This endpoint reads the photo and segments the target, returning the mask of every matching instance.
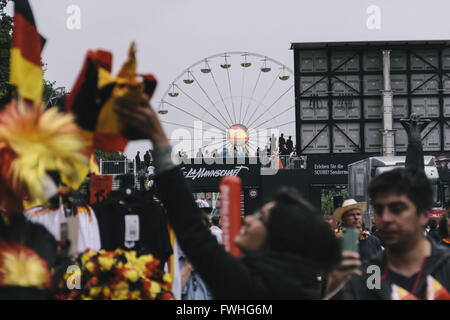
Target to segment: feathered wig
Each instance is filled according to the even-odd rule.
[[[33,250],[19,243],[12,243],[0,242],[0,286],[10,286],[31,287],[39,289],[48,289],[51,285],[51,277],[47,262],[43,259]]]
[[[79,131],[71,115],[60,113],[55,107],[44,111],[40,108],[32,108],[21,106],[17,107],[10,105],[0,113],[0,171],[2,175],[0,179],[0,206],[4,207],[7,212],[12,208],[20,206],[16,200],[25,200],[43,203],[54,194],[55,184],[48,173],[53,172],[58,173],[62,181],[70,186],[79,186],[84,178],[80,168],[86,168],[88,164],[88,159],[84,153],[85,146]]]

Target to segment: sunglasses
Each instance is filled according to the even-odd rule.
[[[385,207],[387,207],[391,213],[398,215],[399,214],[408,208],[408,206],[405,202],[401,201],[395,201],[385,204],[375,203],[373,204],[374,210],[377,215],[381,215],[383,212]]]

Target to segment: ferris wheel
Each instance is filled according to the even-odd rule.
[[[190,157],[195,157],[199,150],[205,155],[221,152],[225,148],[231,155],[235,149],[241,155],[254,156],[259,147],[261,151],[269,146],[271,136],[277,138],[281,132],[286,138],[290,135],[295,142],[295,115],[294,74],[289,68],[273,59],[263,55],[245,52],[226,52],[207,57],[191,65],[172,81],[159,102],[158,112],[161,121],[173,144],[183,140],[183,151]]]

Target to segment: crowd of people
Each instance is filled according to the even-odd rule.
[[[288,140],[285,139],[283,132],[278,139],[278,144],[276,144],[277,138],[273,135],[269,139],[269,144],[265,146],[263,151],[260,147],[257,147],[254,156],[257,157],[267,156],[269,157],[274,154],[278,156],[288,156],[293,157],[297,156],[296,149],[293,143],[292,136],[289,136]],[[236,158],[248,158],[253,156],[250,152],[247,147],[239,146],[235,145],[230,148],[223,147],[220,151],[216,148],[211,151],[207,150],[203,150],[203,148],[199,148],[195,154],[195,158],[229,158],[227,157]],[[179,150],[177,154],[179,159],[186,159],[189,157],[187,151]],[[138,156],[137,154],[136,160]]]
[[[335,230],[327,223],[321,213],[294,189],[283,188],[253,214],[243,217],[241,232],[233,241],[243,254],[237,258],[225,250],[219,218],[204,201],[196,201],[179,167],[171,159],[171,147],[154,110],[150,106],[147,98],[139,104],[115,109],[124,125],[138,130],[152,142],[154,150],[146,152],[142,162],[139,151],[134,160],[140,171],[150,170],[156,186],[150,195],[134,195],[129,192],[119,193],[109,202],[92,206],[87,213],[98,220],[100,232],[95,243],[95,251],[104,248],[108,223],[107,215],[101,213],[116,210],[119,217],[123,218],[121,206],[138,213],[150,205],[156,210],[162,206],[176,237],[177,251],[173,242],[171,252],[176,257],[180,281],[180,298],[185,300],[214,299],[387,299],[403,298],[401,292],[408,292],[406,296],[421,299],[429,298],[432,284],[437,282],[442,290],[432,293],[441,299],[449,298],[450,278],[450,216],[445,212],[438,226],[430,217],[430,210],[433,203],[433,191],[429,181],[423,172],[406,169],[396,169],[382,174],[371,181],[367,191],[372,199],[375,229],[370,232],[363,227],[362,217],[367,210],[367,205],[348,198],[332,215],[340,226]],[[27,228],[35,228],[34,236],[41,239],[31,238],[26,244],[37,251],[44,259],[49,256],[54,260],[59,260],[51,253],[56,248],[48,224],[38,225],[41,220],[14,222],[14,229],[3,211],[0,227],[0,238],[9,241],[20,239]],[[133,231],[133,219],[131,215],[125,224],[125,247],[119,244],[118,251],[137,244]],[[349,230],[357,230],[356,250],[345,247]],[[0,282],[0,294],[7,299],[17,287]],[[371,275],[368,270],[374,267],[380,270],[378,285],[368,286]],[[84,229],[83,248],[89,248],[90,234]],[[169,261],[169,252],[166,248],[158,257],[163,256],[162,261]],[[130,293],[113,297],[126,299],[137,297]],[[165,229],[164,223],[157,228],[152,221],[152,235],[159,228]],[[64,277],[64,270],[60,268],[52,275]],[[0,268],[0,279],[8,278],[4,269]],[[47,288],[46,297],[54,297],[56,293]],[[282,134],[279,139],[281,146],[293,144],[285,142]],[[160,204],[148,202],[147,196],[158,200]],[[26,217],[33,217],[34,213],[28,213]],[[56,261],[47,264],[57,266]]]
[[[251,298],[256,299],[311,299],[330,298],[357,299],[392,299],[399,296],[399,287],[418,299],[430,298],[430,281],[436,281],[446,291],[439,297],[448,299],[448,291],[450,287],[450,251],[425,235],[433,200],[433,192],[430,182],[422,171],[398,169],[382,174],[372,180],[367,191],[373,201],[374,217],[378,238],[362,229],[361,220],[365,207],[349,199],[335,212],[336,220],[341,221],[344,228],[355,228],[360,230],[358,252],[342,251],[339,239],[313,206],[293,190],[282,190],[253,215],[245,217],[241,233],[234,241],[244,254],[241,258],[235,258],[225,251],[202,221],[202,214],[192,198],[192,194],[179,169],[170,159],[171,148],[155,113],[148,104],[124,111],[117,110],[128,125],[142,129],[153,143],[156,178],[162,201],[166,207],[169,219],[180,241],[180,245],[192,265],[206,284],[215,299]],[[368,287],[368,266],[377,266],[381,272],[380,286]],[[326,275],[325,291],[321,291],[318,274]],[[178,202],[170,201],[174,190],[178,196]],[[448,241],[448,234],[444,241]]]
[[[148,169],[152,164],[153,161],[152,160],[151,151],[153,150],[147,150],[144,155],[143,157],[143,161],[141,160],[140,151],[137,151],[137,153],[135,157],[136,171],[137,172],[141,170],[148,171]]]
[[[10,83],[0,102],[0,299],[161,300],[270,300],[327,299],[346,300],[450,300],[450,216],[447,210],[438,223],[430,218],[433,202],[433,188],[423,169],[422,157],[418,163],[382,173],[371,180],[366,191],[371,199],[370,204],[347,199],[332,213],[338,228],[331,227],[320,211],[294,189],[283,187],[252,214],[241,217],[241,230],[232,238],[205,199],[196,199],[179,166],[172,160],[172,148],[156,113],[149,103],[157,84],[155,76],[137,71],[135,43],[130,44],[127,59],[116,75],[112,74],[112,53],[105,50],[89,50],[73,89],[60,106],[46,108],[43,102],[43,77],[41,53],[45,40],[38,32],[28,1],[14,1],[14,20],[11,40]],[[119,177],[119,190],[112,190],[112,176],[101,175],[94,155],[95,147],[105,151],[123,151],[130,140],[150,140],[153,149],[135,156],[134,175],[126,174]],[[292,138],[272,134],[265,150],[256,149],[256,156],[280,157],[297,155]],[[199,148],[196,157],[251,157],[247,149],[234,146],[203,153]],[[91,193],[83,199],[75,200],[74,194],[89,177]],[[421,149],[420,129],[417,121],[412,125],[416,149],[407,148],[409,154]],[[369,210],[375,226],[369,233],[361,221]],[[229,252],[230,242],[239,249],[239,253]],[[187,158],[187,153],[179,150],[178,158]],[[242,200],[239,194],[228,203]]]
[[[135,166],[137,170],[135,170],[140,190],[144,190],[148,189],[153,185],[154,177],[154,171],[155,167],[153,166],[153,162],[151,154],[152,150],[147,150],[143,157],[144,161],[141,161],[140,151],[137,151],[134,161]]]
[[[180,169],[171,159],[172,148],[155,112],[149,104],[149,99],[144,95],[140,103],[114,109],[124,126],[138,131],[152,142],[153,150],[146,152],[142,162],[139,151],[135,158],[136,168],[150,176],[155,184],[150,193],[135,194],[130,190],[132,183],[124,184],[123,189],[101,203],[75,210],[82,219],[76,223],[79,229],[78,248],[84,252],[79,258],[71,249],[60,251],[53,235],[58,235],[62,225],[52,223],[47,217],[60,217],[58,207],[34,209],[26,214],[7,215],[7,208],[3,208],[0,223],[0,255],[9,252],[5,244],[20,243],[36,251],[30,254],[45,260],[41,267],[53,269],[46,273],[57,286],[39,285],[17,279],[13,280],[9,270],[0,264],[0,294],[2,298],[32,297],[47,298],[111,298],[120,299],[149,298],[178,298],[186,300],[227,299],[401,299],[450,299],[450,219],[448,213],[444,214],[438,225],[429,217],[433,201],[433,188],[425,175],[421,170],[397,169],[378,175],[370,183],[367,191],[371,197],[376,228],[370,232],[362,225],[362,216],[367,212],[367,205],[348,198],[332,215],[340,226],[335,230],[325,221],[323,215],[294,189],[283,188],[253,214],[243,217],[241,231],[233,241],[243,254],[237,258],[225,249],[219,216],[211,214],[211,210],[205,201],[195,201],[193,194]],[[64,281],[68,278],[65,268],[75,261],[93,277],[85,285],[93,286],[88,292],[74,288],[67,291]],[[144,275],[146,268],[155,268],[160,290],[153,292],[135,285],[139,274]],[[104,272],[111,269],[119,274],[112,278],[123,277],[125,282],[111,284],[112,295],[108,286],[100,288],[93,285],[96,272]],[[280,147],[293,150],[290,136],[286,143],[282,134],[279,138]],[[379,268],[379,279],[369,286],[373,268]],[[177,241],[169,243],[168,224],[175,235]],[[172,275],[164,275],[170,261],[173,254]],[[350,230],[355,230],[357,237],[353,240],[349,240]],[[177,290],[174,276],[177,272],[180,282]],[[148,264],[157,256],[160,264]],[[21,291],[25,285],[36,291]],[[130,253],[129,248],[146,251]],[[142,275],[141,284],[146,283],[147,277]]]
[[[294,151],[294,147],[293,143],[292,138],[290,135],[287,141],[285,140],[284,135],[282,132],[280,136],[278,139],[278,146],[279,154],[282,155],[292,155],[290,154]]]

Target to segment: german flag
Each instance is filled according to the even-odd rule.
[[[37,30],[31,8],[27,0],[14,0],[15,4],[15,11],[13,21],[13,30],[10,63],[10,83],[17,87],[20,97],[26,100],[30,100],[36,107],[41,103],[44,82],[43,79],[43,72],[41,66],[41,53],[45,40],[39,34]]]
[[[140,101],[143,91],[151,95],[156,85],[156,79],[150,75],[136,75],[135,47],[133,43],[130,49],[128,59],[117,76],[111,75],[112,63],[112,53],[102,50],[88,51],[81,71],[67,100],[66,110],[73,113],[77,123],[85,137],[88,149],[92,152],[96,148],[110,152],[115,151],[123,152],[128,143],[128,140],[139,139],[138,137],[127,135],[114,110],[115,104],[120,100],[125,102],[136,103]],[[142,81],[137,81],[137,76],[141,77]]]
[[[450,300],[450,294],[444,286],[438,281],[433,277],[429,274],[427,277],[427,287],[426,294],[427,300]]]
[[[391,298],[393,300],[420,300],[410,292],[407,290],[397,285],[393,284],[392,283],[392,287]]]

